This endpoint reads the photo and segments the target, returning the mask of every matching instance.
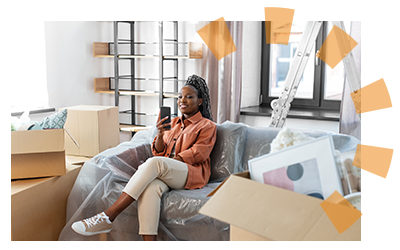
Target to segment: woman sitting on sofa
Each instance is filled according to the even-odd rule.
[[[110,232],[112,228],[112,223],[118,215],[134,201],[138,201],[139,234],[143,236],[143,240],[156,240],[159,222],[161,195],[170,189],[192,189],[201,188],[208,183],[211,174],[210,163],[210,154],[215,144],[217,127],[212,121],[209,91],[205,80],[196,75],[191,75],[180,91],[178,99],[178,106],[183,116],[171,119],[171,123],[162,124],[168,118],[158,119],[157,126],[158,133],[152,144],[152,152],[155,157],[150,158],[138,168],[137,172],[133,175],[114,204],[104,211],[92,217],[72,224],[72,229],[79,234],[87,236]],[[171,129],[165,129],[170,125]]]

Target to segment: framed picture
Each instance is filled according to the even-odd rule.
[[[286,189],[295,192],[323,199],[327,198],[336,190],[343,196],[341,180],[336,163],[333,142],[330,134],[298,145],[286,148],[277,152],[265,155],[249,160],[248,162],[251,179],[258,182]]]

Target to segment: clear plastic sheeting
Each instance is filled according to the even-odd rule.
[[[271,143],[276,137],[281,130],[281,128],[265,128],[253,127],[240,123],[235,123],[227,121],[222,124],[217,126],[217,139],[216,144],[211,154],[211,162],[212,172],[210,181],[221,181],[231,174],[248,170],[248,160],[270,153],[271,148]],[[329,131],[317,130],[291,129],[293,131],[299,131],[310,137],[316,138],[330,134],[332,137],[335,149],[341,152],[355,151],[360,141],[354,137],[346,135],[334,133]]]
[[[271,145],[270,144],[277,135],[281,129],[279,128],[262,128],[248,127],[247,132],[245,149],[243,153],[243,168],[248,171],[248,162],[249,160],[269,153],[271,149]],[[298,131],[303,133],[308,136],[315,138],[321,137],[329,134],[332,136],[334,147],[337,150],[342,153],[345,152],[356,150],[358,144],[362,143],[354,137],[346,135],[334,133],[329,131],[317,130],[290,129],[293,131]]]
[[[211,154],[211,164],[212,172],[210,181],[203,189],[187,190],[172,190],[163,194],[161,207],[158,240],[229,240],[229,225],[198,213],[199,209],[208,201],[207,195],[227,177],[231,174],[248,170],[247,160],[270,153],[270,144],[280,130],[275,128],[255,128],[239,123],[227,122],[217,126],[217,139],[216,144]],[[71,228],[73,222],[87,218],[105,210],[115,202],[132,175],[136,172],[138,166],[152,156],[150,146],[157,132],[154,128],[148,131],[140,131],[128,142],[124,142],[114,148],[106,150],[84,164],[79,174],[68,199],[67,210],[67,223],[60,235],[59,240],[99,240],[101,236],[82,236],[74,232]],[[112,231],[106,235],[109,240],[143,240],[138,233],[139,229],[137,211],[137,201],[133,203],[119,215],[114,222]],[[354,137],[316,130],[298,130],[309,136],[316,138],[330,133],[333,138],[335,149],[341,152],[354,151],[360,142]]]
[[[107,150],[97,155],[92,159],[84,164],[78,176],[69,196],[67,206],[67,223],[60,235],[59,240],[99,240],[99,236],[86,237],[75,233],[71,228],[73,222],[92,216],[105,210],[115,202],[120,195],[127,182],[136,171],[138,166],[152,156],[151,149],[149,142],[153,137],[150,131],[146,133],[139,133],[129,142],[122,143],[116,147]],[[108,236],[114,240],[135,240],[135,238],[130,238],[131,235],[137,238],[137,234],[131,226],[137,224],[136,207],[136,201],[130,206],[115,220],[113,230]]]

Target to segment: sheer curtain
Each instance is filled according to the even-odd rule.
[[[218,61],[206,45],[203,45],[203,59],[196,61],[196,69],[199,75],[205,79],[210,90],[211,103],[214,122],[220,124],[228,120],[235,122],[239,122],[240,114],[241,91],[242,77],[242,45],[243,25],[243,21],[225,21],[235,44],[237,50]],[[198,30],[209,23],[211,23],[210,22],[197,22],[196,29]]]
[[[361,141],[361,122],[358,117],[356,113],[354,105],[352,99],[350,95],[350,90],[348,86],[347,77],[343,88],[343,92],[341,105],[340,118],[339,133],[351,135],[355,137]],[[361,77],[361,21],[353,22],[351,24],[350,36],[359,44],[352,51],[358,71]]]

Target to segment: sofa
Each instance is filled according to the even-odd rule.
[[[201,241],[222,241],[229,240],[230,225],[198,213],[198,211],[208,200],[207,195],[227,177],[232,174],[248,170],[247,160],[270,153],[270,144],[280,130],[275,128],[261,128],[251,127],[241,123],[226,122],[217,125],[217,140],[211,155],[211,165],[212,171],[209,183],[201,189],[191,190],[172,190],[163,194],[161,207],[158,240]],[[139,165],[152,155],[150,146],[156,134],[157,130],[153,128],[147,131],[141,131],[135,134],[131,140],[115,147],[102,152],[84,164],[69,195],[67,207],[67,222],[59,237],[59,240],[99,240],[101,236],[97,235],[88,237],[77,234],[70,228],[73,222],[89,217],[104,210],[114,203],[121,193],[124,187]],[[130,206],[121,213],[113,223],[113,230],[107,234],[107,240],[123,241],[128,240],[143,240],[138,233],[137,202],[133,202]],[[355,151],[360,141],[351,136],[318,130],[296,130],[315,138],[330,134],[333,139],[335,149],[341,152]]]

